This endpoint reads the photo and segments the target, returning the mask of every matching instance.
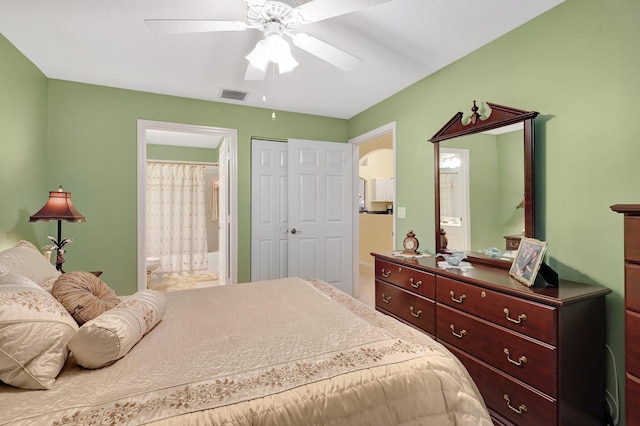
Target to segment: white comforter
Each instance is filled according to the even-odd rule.
[[[75,364],[72,355],[53,388],[47,391],[24,391],[0,384],[0,425],[103,425],[108,424],[211,425],[384,425],[416,424],[443,425],[492,425],[489,416],[477,388],[458,360],[439,344],[423,334],[373,310],[323,282],[288,278],[276,280],[168,293],[168,308],[164,319],[120,361],[98,370],[85,370]]]

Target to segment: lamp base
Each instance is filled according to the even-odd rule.
[[[66,273],[65,272],[62,268],[62,265],[65,261],[60,250],[57,251],[56,260],[56,269],[62,273]]]

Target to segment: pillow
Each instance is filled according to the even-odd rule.
[[[51,389],[68,356],[68,342],[78,329],[77,324],[62,305],[46,291],[24,276],[0,272],[0,381],[13,386],[25,389]]]
[[[68,345],[77,363],[85,368],[92,369],[103,367],[116,361],[126,355],[140,339],[156,325],[163,317],[166,307],[166,299],[163,293],[152,290],[143,290],[131,296],[126,297],[119,305],[82,325],[78,331],[71,339]]]
[[[59,277],[53,286],[51,293],[67,310],[73,317],[79,325],[81,325],[108,310],[113,308],[120,303],[120,299],[111,288],[95,275],[89,272],[75,271],[64,273]]]
[[[13,247],[0,252],[0,272],[9,272],[18,275],[22,275],[28,278],[37,284],[50,291],[52,285],[61,274],[45,257],[32,243],[23,240]]]

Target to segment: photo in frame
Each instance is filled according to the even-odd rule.
[[[523,237],[520,242],[517,252],[509,272],[509,275],[523,284],[529,287],[533,285],[543,259],[547,247],[547,243],[536,239]]]

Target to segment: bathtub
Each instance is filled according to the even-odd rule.
[[[211,252],[207,253],[208,268],[207,273],[214,273],[218,274],[219,266],[219,252],[217,251],[215,252]]]

